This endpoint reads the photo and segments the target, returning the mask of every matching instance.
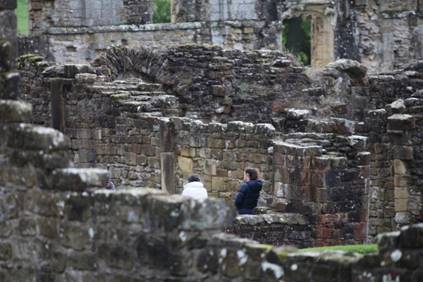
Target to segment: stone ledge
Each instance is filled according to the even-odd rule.
[[[0,100],[0,123],[11,123],[24,122],[29,120],[32,113],[32,105],[29,104],[24,102],[11,100]]]
[[[27,150],[43,150],[47,151],[64,150],[68,149],[70,146],[70,139],[60,132],[54,129],[40,126],[36,126],[31,124],[26,124],[22,123],[15,126],[11,126],[8,128],[10,131],[8,139],[8,146],[15,148]]]
[[[251,225],[253,226],[263,224],[285,224],[289,225],[293,224],[298,225],[308,225],[308,220],[303,215],[294,213],[284,213],[278,214],[273,214],[249,215],[241,215],[237,216],[235,220],[235,224],[246,225]]]
[[[84,168],[68,168],[64,169],[60,169],[53,171],[52,176],[50,187],[55,190],[70,191],[74,191],[83,192],[88,188],[101,187],[105,187],[107,183],[108,178],[108,174],[107,170],[100,169]]]

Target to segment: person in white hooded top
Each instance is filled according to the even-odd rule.
[[[184,185],[184,188],[182,194],[183,196],[187,196],[200,201],[204,200],[208,198],[208,194],[206,189],[205,189],[203,184],[201,182],[199,177],[195,175],[191,175],[188,179],[188,183]]]

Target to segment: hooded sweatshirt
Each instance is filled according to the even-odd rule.
[[[204,200],[208,198],[208,195],[207,190],[206,190],[201,182],[191,182],[186,184],[185,183],[184,188],[182,194],[183,196],[187,196],[197,200]]]
[[[258,200],[259,198],[263,183],[261,180],[249,180],[251,181],[244,182],[241,186],[235,201],[235,206],[237,207],[239,214],[254,214],[254,209],[257,205]]]

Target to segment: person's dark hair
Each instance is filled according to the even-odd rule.
[[[245,171],[245,173],[249,176],[250,180],[256,180],[258,177],[258,173],[256,169],[251,168],[247,168]]]
[[[200,182],[200,180],[199,176],[195,175],[191,175],[192,176],[189,176],[188,180],[189,184],[191,182]]]

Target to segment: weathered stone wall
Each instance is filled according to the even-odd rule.
[[[407,72],[371,77],[371,91],[374,95],[373,100],[379,108],[369,112],[366,121],[369,131],[369,147],[372,152],[372,169],[370,217],[371,222],[370,227],[371,233],[381,232],[393,229],[398,226],[422,220],[423,210],[421,205],[422,199],[420,185],[421,174],[419,169],[422,156],[420,154],[421,149],[420,136],[420,108],[421,90],[423,86],[422,74],[418,64],[410,67]]]
[[[216,22],[212,23],[200,22],[169,24],[150,24],[137,26],[127,25],[96,27],[65,28],[59,27],[49,29],[47,37],[49,38],[49,54],[56,62],[61,63],[69,62],[74,63],[91,61],[98,55],[102,53],[110,46],[125,46],[136,49],[142,47],[161,49],[193,43],[200,44],[211,44],[220,46],[227,49],[251,50],[263,48],[272,49],[280,49],[281,40],[280,27],[277,23],[268,25],[264,22]]]
[[[30,29],[33,34],[45,33],[50,27],[71,27],[94,26],[129,24],[143,24],[152,22],[153,10],[153,2],[148,0],[135,1],[129,0],[109,1],[111,0],[85,1],[87,0],[79,1],[51,0],[47,1],[39,0],[29,0]]]
[[[269,214],[247,215],[241,215],[237,216],[233,224],[225,230],[229,233],[235,234],[240,237],[254,240],[264,244],[269,244],[277,246],[289,245],[299,247],[308,247],[314,245],[314,228],[311,224],[309,218],[303,215],[294,213],[273,213]]]
[[[289,108],[291,101],[307,101],[309,92],[296,87],[310,87],[310,81],[288,60],[275,52],[254,52],[224,51],[216,47],[185,46],[160,53],[115,48],[95,62],[96,70],[88,66],[69,65],[46,68],[39,62],[34,65],[43,68],[45,77],[39,82],[41,86],[50,83],[50,91],[41,91],[41,100],[33,99],[37,109],[46,109],[43,113],[37,113],[38,123],[51,124],[67,133],[71,138],[76,163],[80,166],[109,168],[114,183],[161,188],[173,193],[179,193],[188,174],[196,173],[200,175],[210,195],[231,200],[238,189],[245,168],[250,166],[258,168],[262,177],[266,180],[261,203],[283,212],[294,212],[310,218],[313,237],[306,242],[314,244],[337,244],[343,241],[352,243],[365,241],[366,233],[368,160],[366,156],[365,137],[349,135],[354,133],[345,119],[334,119],[333,124],[319,125],[311,114],[312,110]],[[223,107],[221,120],[238,119],[255,121],[256,124],[237,121],[221,123],[207,121],[220,114],[210,105],[232,97],[240,99],[226,113]],[[274,121],[273,114],[285,115],[282,130],[288,132],[318,130],[319,134],[281,134],[270,124],[260,124],[259,121]],[[55,94],[62,98],[62,106],[53,105]],[[36,81],[23,72],[25,82],[30,85]],[[195,116],[206,118],[206,122],[178,116]],[[162,84],[148,83],[135,76],[156,80]],[[285,103],[272,112],[271,106],[285,99]],[[28,68],[25,58],[21,58],[24,69]],[[298,126],[307,121],[315,126]],[[272,227],[262,225],[260,233]],[[32,67],[34,58],[28,57],[29,62]],[[107,74],[108,76],[97,75],[93,72]],[[37,90],[35,85],[26,89]],[[345,115],[354,116],[353,110]],[[346,84],[352,79],[345,77]],[[311,146],[311,155],[306,149]],[[51,117],[44,112],[52,112]],[[54,115],[56,106],[59,112]],[[310,102],[310,108],[316,105]],[[44,101],[51,101],[51,106]]]
[[[248,50],[261,48],[281,50],[281,21],[294,17],[310,18],[312,22],[311,39],[311,66],[320,67],[341,58],[360,60],[373,73],[402,68],[414,60],[422,59],[423,33],[422,7],[420,2],[413,0],[406,1],[392,0],[381,3],[375,0],[363,1],[270,1],[225,1],[221,0],[205,1],[173,1],[172,14],[173,24],[163,25],[144,25],[152,21],[152,1],[111,1],[116,6],[102,5],[102,1],[45,1],[33,0],[31,6],[31,20],[33,32],[47,34],[49,39],[49,54],[59,62],[83,62],[92,59],[109,45],[126,45],[131,47],[148,46],[159,47],[190,43],[202,43],[215,44],[223,47]],[[133,23],[143,25],[139,26],[125,26]]]
[[[312,85],[310,79],[303,73],[304,69],[295,65],[292,61],[279,52],[275,51],[254,51],[224,50],[216,46],[187,45],[169,49],[159,53],[151,52],[147,49],[131,50],[124,48],[113,48],[104,55],[99,57],[94,64],[116,78],[127,72],[146,76],[162,84],[167,91],[178,97],[183,115],[208,121],[212,120],[224,122],[231,120],[237,120],[259,122],[271,122],[275,118],[281,116],[287,106],[293,105],[295,101],[306,101],[308,96],[302,91]],[[121,62],[127,62],[123,67]]]
[[[232,21],[255,20],[263,20],[269,22],[278,20],[277,15],[277,1],[236,0],[232,1],[220,0],[203,1],[195,0],[177,0],[172,2],[172,22],[212,21]]]

